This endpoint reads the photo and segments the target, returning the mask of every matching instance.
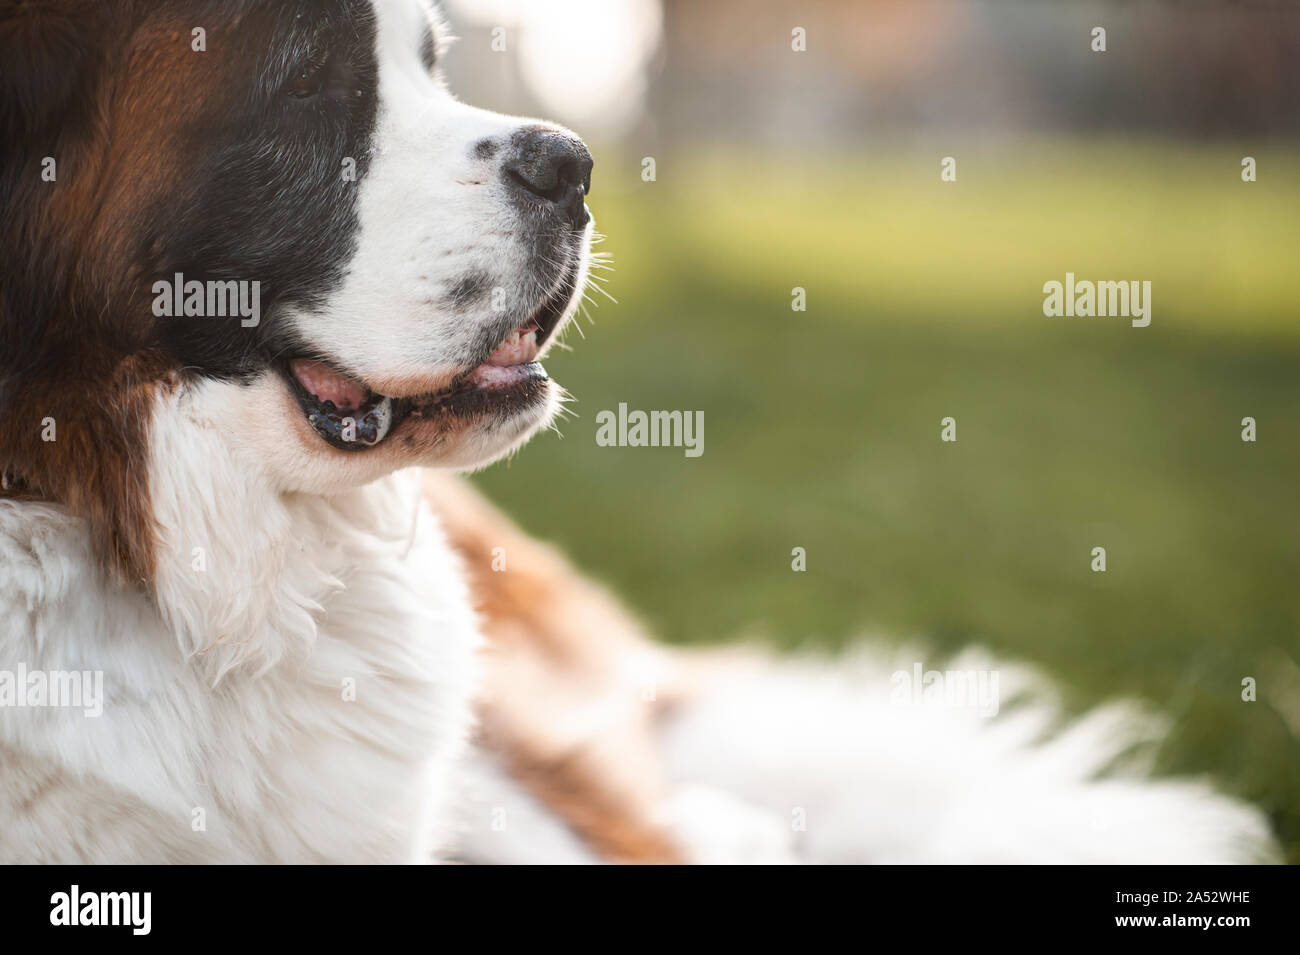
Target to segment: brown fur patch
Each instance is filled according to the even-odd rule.
[[[425,483],[426,493],[463,558],[490,643],[480,713],[484,745],[501,756],[514,777],[554,811],[599,855],[614,862],[683,862],[681,852],[657,819],[667,795],[654,727],[677,693],[676,656],[655,646],[631,617],[604,591],[582,577],[551,549],[525,535],[463,480],[429,471]],[[498,548],[504,549],[505,570],[493,570]]]
[[[6,343],[0,358],[0,469],[22,481],[21,495],[59,503],[87,521],[94,542],[110,572],[131,584],[145,584],[153,577],[155,536],[148,492],[148,422],[157,395],[176,385],[180,372],[149,345],[154,321],[149,305],[150,252],[142,224],[144,209],[179,185],[182,135],[156,122],[160,109],[177,110],[180,96],[199,97],[205,64],[189,53],[185,35],[175,26],[165,38],[127,34],[131,17],[114,17],[108,5],[76,0],[33,5],[9,4],[0,11],[0,59],[21,48],[25,73],[0,77],[15,93],[2,127],[13,135],[4,148],[3,289],[0,293],[0,328]],[[41,177],[46,155],[56,162],[53,182]],[[45,440],[52,422],[55,440]]]
[[[612,862],[650,864],[680,864],[685,860],[668,834],[645,818],[619,793],[606,784],[604,767],[582,749],[556,756],[547,756],[530,749],[527,740],[494,738],[490,742],[503,759],[511,775],[566,822],[572,830],[601,857]]]
[[[160,390],[171,387],[164,371],[145,357],[129,359],[100,368],[82,366],[77,393],[70,392],[63,381],[30,381],[7,403],[4,418],[0,423],[0,468],[26,482],[25,495],[62,504],[86,520],[110,571],[131,584],[144,584],[152,579],[155,557],[155,528],[149,500],[147,434],[149,413]],[[43,440],[51,426],[55,440]]]

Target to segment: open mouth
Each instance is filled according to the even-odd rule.
[[[424,395],[396,398],[380,394],[323,360],[296,358],[286,364],[287,377],[309,424],[323,440],[341,450],[361,451],[381,444],[407,417],[433,419],[442,416],[462,416],[516,410],[544,396],[548,374],[536,358],[540,350],[542,329],[532,318],[509,334],[483,363],[456,377],[446,388]]]
[[[528,319],[511,331],[480,364],[458,375],[449,385],[438,391],[412,397],[392,397],[380,394],[326,360],[303,357],[292,359],[280,367],[309,424],[323,440],[339,450],[362,451],[382,444],[406,419],[442,420],[449,428],[454,420],[489,415],[512,415],[546,401],[549,377],[537,358],[545,341],[557,329],[574,295],[578,273],[576,265],[552,296]]]

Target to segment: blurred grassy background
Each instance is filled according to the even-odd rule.
[[[907,149],[814,161],[724,150],[659,160],[658,182],[641,183],[639,158],[598,151],[592,207],[616,267],[608,287],[620,304],[602,301],[547,367],[574,394],[573,418],[477,480],[532,532],[558,543],[587,571],[607,582],[667,641],[697,642],[756,636],[780,646],[836,647],[873,630],[918,639],[942,653],[973,641],[1040,665],[1062,683],[1074,708],[1121,694],[1143,697],[1174,717],[1174,732],[1159,756],[1165,770],[1206,774],[1269,809],[1293,862],[1300,861],[1300,332],[1297,315],[1300,203],[1296,151],[1258,151],[1259,182],[1240,181],[1241,147],[1119,143],[1092,138]],[[1154,320],[1142,330],[1121,319],[1044,318],[1042,284],[1069,271],[1081,278],[1151,280]],[[704,456],[688,460],[678,448],[598,448],[594,415],[622,402],[631,408],[704,410]],[[939,156],[958,156],[958,182],[939,182]],[[958,443],[940,442],[940,418],[957,418]],[[1091,547],[1107,548],[1107,573],[1089,571]],[[1258,420],[1258,442],[1241,442],[1242,417]],[[808,572],[791,571],[792,547],[807,548]],[[1259,702],[1241,701],[1241,680],[1257,679]],[[790,310],[792,287],[807,289],[807,312]]]

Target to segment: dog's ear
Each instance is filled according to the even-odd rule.
[[[97,24],[102,18],[102,8],[118,0],[0,0],[0,131],[15,139],[35,135],[62,124],[78,111],[78,97],[94,67]]]

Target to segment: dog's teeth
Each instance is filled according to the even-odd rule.
[[[489,358],[487,363],[502,366],[521,364],[533,360],[536,356],[538,349],[536,328],[530,326],[526,331],[517,327],[509,336],[500,343]]]
[[[389,431],[392,423],[392,398],[384,397],[368,414],[374,416],[375,424],[375,437],[371,444],[376,444],[383,440]]]

